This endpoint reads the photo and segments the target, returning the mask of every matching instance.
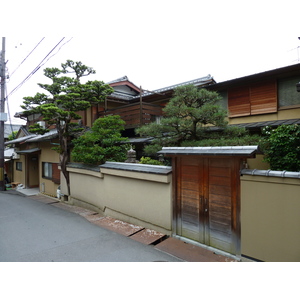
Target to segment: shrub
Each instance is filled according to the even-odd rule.
[[[149,158],[151,157],[141,157],[140,162],[140,164],[144,164],[159,165],[163,165],[163,163],[155,159]]]
[[[300,126],[296,125],[281,125],[275,129],[269,128],[271,127],[266,127],[262,130],[265,137],[265,141],[262,145],[263,150],[265,155],[265,161],[269,163],[272,170],[300,171]]]
[[[73,141],[74,145],[72,152],[72,159],[76,162],[82,162],[88,164],[96,165],[104,163],[107,161],[117,161],[121,162],[126,161],[128,145],[121,143],[128,139],[121,136],[121,131],[124,130],[124,123],[118,115],[108,116],[96,120],[93,125],[90,131],[87,132]]]

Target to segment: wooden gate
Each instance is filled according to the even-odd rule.
[[[238,174],[240,163],[240,159],[228,158],[209,158],[191,157],[187,156],[178,158],[175,179],[175,200],[174,198],[176,227],[174,234],[176,234],[225,251],[231,253],[236,253],[237,249],[236,238],[239,234],[238,214],[239,210],[239,181]]]
[[[160,152],[172,157],[173,175],[173,234],[184,237],[215,248],[234,254],[240,254],[240,171],[243,160],[247,157],[253,157],[254,153],[257,148],[249,147],[248,152],[236,147],[231,147],[230,156],[226,150],[222,151],[222,147],[206,148],[200,147],[198,148],[164,148]]]

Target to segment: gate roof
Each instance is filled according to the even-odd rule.
[[[161,151],[158,152],[158,154],[175,155],[198,155],[217,156],[217,155],[221,156],[225,155],[230,156],[251,156],[257,153],[260,153],[259,148],[258,146],[224,146],[222,147],[163,147]]]

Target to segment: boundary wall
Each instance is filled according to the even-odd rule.
[[[96,168],[92,168],[81,164],[71,163],[67,166],[70,173],[70,185],[71,195],[65,197],[72,204],[91,209],[101,214],[117,218],[123,221],[131,223],[151,229],[159,231],[166,234],[171,234],[172,214],[172,167],[124,163],[107,162]],[[65,181],[62,179],[61,186],[61,192],[66,196],[67,192]]]
[[[81,164],[71,163],[67,166],[70,173],[71,195],[64,197],[72,204],[91,209],[105,216],[110,216],[126,222],[152,229],[170,235],[172,234],[172,167],[108,162],[103,165],[93,168]],[[261,261],[276,262],[285,262],[300,261],[300,172],[286,172],[266,170],[255,170],[243,169],[241,173],[241,255],[247,257]],[[63,179],[61,185],[61,192],[66,195],[66,185]]]
[[[248,170],[246,169],[241,171],[241,248],[242,254],[258,260],[272,262],[287,262],[300,261],[300,172],[270,171],[272,170]]]

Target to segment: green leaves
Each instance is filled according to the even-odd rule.
[[[97,165],[105,162],[106,161],[126,161],[126,152],[127,146],[121,143],[128,139],[121,136],[121,131],[123,131],[125,122],[117,115],[109,116],[97,119],[94,123],[90,131],[87,132],[75,140],[73,140],[74,146],[71,156],[74,161]]]
[[[269,127],[265,127],[263,130],[263,134],[265,135],[265,140],[262,145],[265,156],[265,161],[270,162],[271,169],[276,170],[296,171],[300,171],[300,126],[296,125],[282,125],[276,128],[278,129],[273,129]]]
[[[45,121],[48,127],[52,125],[56,127],[58,133],[59,145],[56,149],[60,154],[61,169],[66,179],[69,188],[69,178],[66,166],[69,159],[72,138],[78,134],[79,131],[84,129],[73,121],[81,119],[81,117],[77,112],[84,111],[96,103],[103,101],[113,91],[111,87],[105,84],[101,81],[89,81],[84,84],[80,83],[81,78],[96,73],[93,68],[86,66],[80,62],[75,62],[71,60],[67,60],[65,64],[61,64],[61,68],[45,68],[44,75],[52,82],[44,84],[38,83],[39,87],[44,89],[45,93],[38,93],[32,97],[23,97],[24,101],[22,107],[26,116],[37,114],[41,119]],[[34,124],[30,129],[31,132],[43,134],[49,130],[44,129]]]
[[[70,123],[72,119],[77,121],[81,117],[75,112],[84,111],[94,104],[102,102],[113,90],[110,86],[101,81],[89,81],[84,84],[80,84],[80,78],[95,73],[93,69],[84,65],[80,62],[75,62],[67,59],[67,63],[62,64],[62,69],[56,68],[46,68],[44,71],[44,75],[53,81],[51,84],[37,84],[48,93],[38,93],[33,97],[23,97],[24,101],[21,107],[24,109],[27,116],[39,113],[48,124],[55,124],[58,126],[60,122]],[[73,73],[76,77],[71,77]]]
[[[161,124],[151,124],[143,126],[135,131],[142,136],[150,136],[155,138],[152,144],[162,146],[180,146],[183,141],[192,140],[199,140],[202,138],[206,125],[213,125],[223,127],[228,123],[224,120],[227,114],[228,113],[217,104],[220,99],[218,93],[204,89],[199,89],[192,85],[175,88],[174,96],[169,102],[163,110],[164,114],[164,118],[161,120]],[[150,146],[146,148],[148,155],[149,153],[160,147],[154,147]]]

